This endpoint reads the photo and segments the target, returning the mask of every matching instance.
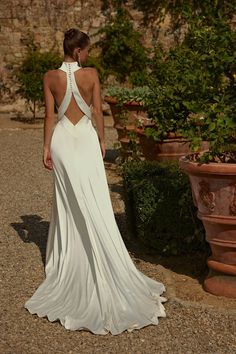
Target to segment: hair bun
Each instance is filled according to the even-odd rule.
[[[70,39],[74,37],[78,30],[74,29],[76,28],[72,28],[68,30],[67,30],[64,35],[64,36],[66,39]]]

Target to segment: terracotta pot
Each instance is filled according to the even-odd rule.
[[[118,135],[118,139],[120,140],[120,139],[125,137],[126,138],[131,138],[129,137],[133,134],[137,135],[136,134],[135,126],[133,125],[121,126],[123,125],[117,124],[116,123],[115,127],[117,131]]]
[[[139,139],[136,133],[136,126],[140,118],[147,119],[147,115],[145,107],[138,102],[131,101],[126,103],[121,107],[117,104],[117,100],[112,97],[105,96],[104,100],[109,104],[113,118],[114,122],[114,128],[117,130],[118,138],[122,148],[122,153],[123,159],[133,154],[134,148],[134,144],[139,145]],[[125,118],[123,112],[123,107],[125,110]]]
[[[114,126],[115,128],[117,124],[120,125],[126,126],[127,125],[135,125],[137,121],[137,116],[141,116],[146,117],[147,115],[145,107],[138,102],[133,101],[123,104],[123,108],[125,109],[125,119],[123,119],[122,112],[122,107],[119,106],[117,100],[114,98],[109,96],[105,96],[104,98],[105,102],[109,104],[114,121]]]
[[[206,234],[206,239],[209,243],[211,248],[212,254],[208,259],[207,263],[210,271],[204,282],[204,287],[206,291],[216,295],[236,298],[236,164],[216,163],[202,164],[191,162],[185,156],[180,159],[180,166],[189,176],[192,189],[193,198],[194,202],[198,209],[198,216],[202,221],[204,225]]]
[[[136,128],[136,131],[139,138],[141,148],[144,156],[147,160],[166,161],[178,161],[180,157],[184,156],[191,153],[190,145],[190,141],[175,133],[171,132],[168,134],[168,138],[160,142],[156,142],[152,137],[147,137],[145,134],[143,129]],[[208,148],[208,142],[203,142],[200,150],[202,151]],[[149,125],[152,126],[154,125]]]

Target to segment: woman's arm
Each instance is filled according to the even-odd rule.
[[[44,75],[43,82],[44,94],[45,108],[44,129],[44,135],[43,158],[44,166],[48,169],[52,170],[52,161],[50,151],[50,147],[51,139],[53,131],[54,123],[54,98],[49,87],[49,72],[48,72]]]
[[[92,100],[93,110],[93,116],[95,120],[96,124],[96,128],[100,144],[103,159],[105,156],[105,142],[104,125],[104,121],[102,109],[101,92],[99,77],[96,69],[94,67],[93,70],[93,75],[94,79],[93,94]]]

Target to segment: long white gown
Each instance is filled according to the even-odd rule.
[[[166,290],[164,285],[145,275],[136,268],[125,246],[117,225],[113,210],[102,156],[97,133],[91,121],[91,110],[80,93],[74,77],[74,72],[80,69],[76,62],[68,63],[64,61],[59,69],[63,70],[67,76],[67,89],[62,103],[58,110],[58,120],[53,132],[51,143],[51,152],[53,163],[53,170],[54,189],[52,209],[46,249],[45,279],[39,286],[31,297],[25,302],[24,307],[32,314],[36,314],[40,317],[47,317],[50,322],[58,320],[67,330],[84,330],[103,335],[110,333],[115,336],[126,330],[130,332],[151,324],[158,325],[158,317],[167,317],[163,304],[167,299],[160,295]],[[84,115],[75,125],[64,115],[73,95]]]

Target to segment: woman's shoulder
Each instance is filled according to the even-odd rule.
[[[83,71],[92,75],[95,76],[98,74],[97,69],[93,67],[83,67]]]
[[[88,79],[94,82],[98,79],[99,75],[98,77],[98,72],[96,68],[92,67],[83,67],[83,70],[82,71]]]
[[[50,70],[44,73],[44,77],[49,77],[57,75],[62,71],[58,69],[52,69],[54,70]]]
[[[44,73],[43,78],[44,81],[47,81],[52,80],[58,77],[62,74],[64,73],[62,71],[58,69],[53,69],[55,70],[50,70]]]

